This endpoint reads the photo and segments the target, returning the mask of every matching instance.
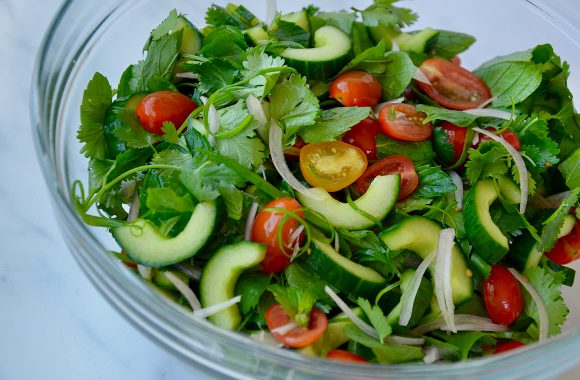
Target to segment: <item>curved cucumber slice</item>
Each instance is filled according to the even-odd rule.
[[[385,242],[390,249],[397,250],[404,249],[412,251],[416,253],[424,259],[433,252],[436,251],[440,232],[442,229],[438,224],[430,219],[419,216],[412,216],[405,219],[398,224],[386,230],[380,234],[381,239]],[[472,272],[468,269],[465,257],[458,245],[454,245],[452,252],[451,284],[454,304],[458,305],[472,298],[473,293]]]
[[[200,299],[201,303],[204,308],[224,302],[234,297],[234,292],[235,286],[239,277],[242,272],[259,264],[264,258],[266,254],[266,246],[251,242],[243,241],[220,248],[212,257],[206,265],[202,273],[200,284]],[[233,330],[237,329],[241,322],[241,316],[237,305],[234,305],[207,318],[218,326],[226,329]]]
[[[281,55],[289,66],[293,67],[309,79],[314,79],[325,80],[331,78],[339,72],[349,62],[351,55],[351,38],[339,29],[332,26],[328,25],[320,28],[314,33],[314,48],[299,49],[293,48],[286,49]]]
[[[201,202],[196,206],[184,230],[176,237],[168,238],[161,235],[155,226],[144,219],[138,219],[131,223],[113,229],[111,234],[131,259],[140,264],[151,267],[162,267],[180,262],[193,256],[203,247],[213,232],[216,223],[217,209],[215,201]]]
[[[318,196],[317,199],[298,194],[298,198],[303,206],[321,214],[334,226],[351,230],[359,230],[371,227],[375,222],[364,216],[348,204],[336,200],[325,190],[321,188],[315,188],[311,191]],[[376,177],[371,183],[369,188],[365,194],[354,202],[357,208],[369,214],[378,220],[383,220],[392,209],[396,202],[399,194],[400,174],[381,176]]]
[[[310,23],[306,9],[301,10],[296,12],[289,13],[281,16],[281,20],[293,23],[303,29],[304,31],[309,32],[310,30]]]
[[[412,34],[406,33],[402,33],[393,39],[399,44],[400,49],[404,51],[410,52],[421,53],[425,53],[430,43],[434,37],[436,37],[439,33],[438,31],[430,28],[426,28],[422,30]]]
[[[329,244],[319,240],[313,239],[311,247],[311,252],[307,255],[306,264],[314,270],[324,280],[346,294],[354,296],[373,297],[385,287],[385,279],[378,273],[372,269],[354,262],[341,255],[336,251]]]

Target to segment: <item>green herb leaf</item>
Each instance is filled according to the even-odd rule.
[[[308,47],[310,42],[310,33],[306,31],[293,22],[284,21],[278,16],[274,21],[271,29],[269,35],[274,37],[274,38],[284,42],[289,41],[298,44],[303,47]]]
[[[436,332],[433,334],[450,344],[451,344],[459,349],[461,360],[467,360],[471,350],[481,350],[481,346],[484,345],[492,346],[495,344],[496,340],[488,333],[476,331],[470,331],[468,332],[459,332],[455,334],[449,334],[442,332]]]
[[[504,175],[508,172],[507,155],[505,148],[495,142],[486,142],[477,149],[469,149],[469,159],[466,165],[466,172],[467,178],[471,184],[475,184],[479,179],[488,178],[493,178]]]
[[[571,156],[568,157],[565,161],[560,164],[558,168],[562,174],[566,182],[566,185],[571,189],[580,188],[580,148],[577,148]]]
[[[189,194],[179,195],[171,188],[167,187],[156,188],[147,188],[147,208],[151,211],[162,213],[183,213],[190,212],[195,208],[195,203]]]
[[[151,42],[159,39],[164,36],[169,34],[176,29],[178,23],[178,19],[179,15],[175,9],[172,9],[166,19],[151,32],[149,39],[145,45],[144,50],[148,50]]]
[[[270,93],[272,89],[276,84],[280,75],[280,72],[275,72],[262,75],[256,76],[261,70],[280,67],[280,68],[284,66],[284,60],[279,57],[273,57],[259,51],[255,51],[247,54],[246,61],[243,62],[244,71],[242,76],[245,78],[255,77],[248,82],[250,86],[255,87],[255,95],[259,97],[263,97]]]
[[[129,109],[117,109],[116,112],[121,122],[121,127],[114,132],[116,136],[122,140],[129,148],[142,148],[151,146],[157,141],[158,136],[144,129],[141,124],[134,111]]]
[[[544,227],[542,231],[541,238],[538,249],[544,252],[550,251],[553,247],[558,237],[559,233],[564,221],[564,217],[569,214],[570,210],[577,205],[580,195],[580,188],[576,188],[571,191],[569,196],[564,199],[556,211],[543,223]]]
[[[299,134],[306,143],[315,143],[334,140],[349,130],[355,125],[366,118],[372,110],[368,107],[338,107],[333,109],[322,110],[314,125],[310,127],[300,130]]]
[[[493,103],[495,107],[506,107],[511,105],[512,101],[517,104],[524,100],[534,92],[540,85],[542,81],[542,73],[540,67],[533,63],[521,62],[504,62],[482,69],[478,69],[476,73],[490,88],[493,95],[497,98]]]
[[[225,26],[221,26],[211,31],[204,40],[203,46],[200,52],[205,58],[221,58],[228,61],[233,65],[240,68],[245,55],[245,51],[248,47],[241,29],[226,25]]]
[[[331,300],[324,290],[324,287],[327,285],[325,281],[320,278],[317,274],[306,267],[295,261],[292,265],[288,266],[284,271],[284,275],[289,286],[306,290],[312,293],[317,299],[327,303],[331,303]]]
[[[172,79],[176,62],[179,55],[179,50],[181,38],[181,32],[163,36],[157,40],[151,41],[146,58],[143,63],[142,82],[145,87],[149,87],[149,81],[156,76],[170,80]]]
[[[392,329],[386,317],[381,309],[378,305],[371,306],[370,302],[368,300],[359,297],[357,300],[357,304],[362,308],[365,314],[368,318],[378,335],[381,342],[382,343],[385,337],[392,333]]]
[[[341,11],[331,12],[317,12],[316,16],[324,21],[326,25],[329,25],[337,27],[348,35],[350,35],[353,29],[353,25],[357,19],[356,13],[342,10]]]
[[[427,140],[419,142],[407,142],[395,140],[390,138],[384,134],[380,134],[376,139],[377,158],[379,159],[394,155],[403,155],[413,161],[415,165],[419,165],[427,163],[431,161],[435,158],[435,154],[433,151],[431,142]]]
[[[429,50],[431,55],[439,56],[445,58],[450,59],[467,50],[476,40],[473,36],[467,34],[444,30],[438,30],[438,33],[431,45]]]
[[[379,25],[390,28],[398,27],[398,28],[411,25],[417,20],[417,15],[409,9],[395,6],[393,4],[397,2],[397,0],[374,0],[372,5],[362,11],[362,18],[365,25],[369,27],[374,27]]]
[[[283,80],[274,87],[270,96],[270,109],[271,117],[284,127],[287,135],[292,136],[296,134],[301,128],[310,126],[314,124],[319,113],[319,102],[306,83],[306,78],[292,73],[289,78]]]
[[[112,102],[112,89],[107,79],[101,74],[97,72],[89,82],[83,94],[80,114],[81,124],[76,136],[83,145],[81,152],[87,157],[93,157],[99,159],[104,159],[106,155],[106,145],[104,133],[104,127],[105,116],[108,108]]]
[[[241,295],[240,308],[242,314],[246,314],[257,307],[261,297],[264,293],[270,284],[272,277],[259,272],[245,272],[240,277],[236,283],[235,294],[237,295]]]
[[[419,104],[417,106],[417,110],[426,114],[428,116],[423,120],[423,124],[437,120],[443,120],[448,121],[459,126],[467,127],[475,122],[478,117],[465,112],[453,110],[449,110],[445,108],[431,106],[427,105]]]
[[[414,196],[421,197],[432,198],[444,195],[449,192],[453,192],[456,190],[456,186],[451,179],[440,167],[436,166],[423,165],[415,168],[419,178],[419,183],[418,187],[414,193]]]
[[[202,94],[210,94],[221,88],[226,87],[234,83],[237,69],[229,60],[214,57],[208,60],[194,63],[190,62],[183,64],[183,67],[190,72],[198,74],[199,78],[199,82],[197,88]]]
[[[244,198],[243,192],[238,189],[232,185],[227,185],[222,183],[219,188],[219,192],[223,199],[225,204],[227,213],[229,218],[235,220],[240,220],[242,216],[243,212]]]
[[[304,327],[308,326],[310,312],[316,301],[316,296],[307,290],[291,287],[284,287],[278,284],[268,286],[268,290],[273,293],[276,300],[288,314],[300,327]]]
[[[207,24],[216,27],[227,25],[243,30],[250,28],[259,22],[254,14],[242,5],[237,5],[229,4],[224,8],[214,4],[212,4],[207,10],[205,19]]]

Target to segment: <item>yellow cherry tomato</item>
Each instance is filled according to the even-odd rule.
[[[300,169],[305,179],[311,186],[323,188],[330,192],[335,192],[345,188],[357,180],[367,167],[368,163],[365,153],[360,149],[352,145],[339,141],[328,142],[309,144],[301,148],[300,153]]]

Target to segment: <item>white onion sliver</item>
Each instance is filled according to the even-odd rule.
[[[244,240],[249,241],[251,238],[251,234],[257,212],[258,212],[259,204],[255,202],[253,202],[250,207],[250,208],[246,222],[244,236]]]
[[[438,348],[434,346],[430,346],[425,349],[425,354],[423,358],[424,363],[429,364],[435,363],[437,361],[441,358],[441,354],[439,349]]]
[[[413,76],[413,79],[419,82],[420,82],[424,83],[428,85],[432,85],[432,84],[428,78],[420,68],[418,68],[415,72]]]
[[[392,335],[386,338],[383,340],[387,343],[397,344],[402,345],[415,345],[419,346],[424,344],[425,343],[425,339],[421,338],[415,338],[405,337]]]
[[[467,323],[463,324],[456,324],[454,332],[461,331],[495,331],[499,332],[503,331],[507,331],[507,327],[503,325],[493,324],[494,323],[484,324],[470,324]],[[443,331],[452,331],[446,326],[442,326],[441,329]]]
[[[138,218],[140,211],[140,204],[138,192],[133,193],[133,198],[127,218],[127,222],[131,222]]]
[[[177,73],[174,75],[178,78],[193,79],[195,79],[194,80],[199,78],[198,74],[193,73],[189,72],[180,72],[182,73]]]
[[[352,310],[329,286],[325,286],[324,291],[330,296],[345,315],[358,327],[364,332],[368,335],[376,339],[380,339],[374,328],[363,321],[357,316],[356,316]]]
[[[457,210],[462,210],[464,192],[463,185],[463,183],[460,176],[454,171],[449,171],[448,173],[451,179],[455,185],[456,187],[455,193],[455,198],[457,205]]]
[[[340,244],[339,240],[338,235],[339,234],[335,233],[334,244],[334,250],[337,252],[339,252],[340,248]]]
[[[496,97],[492,97],[484,101],[476,108],[481,109],[482,109],[486,107],[486,106],[490,104],[497,99]]]
[[[270,25],[274,19],[276,15],[277,11],[277,5],[276,0],[266,0],[266,14],[264,22],[265,21],[266,25]]]
[[[278,347],[282,347],[283,346],[271,333],[267,332],[264,330],[260,330],[260,332],[250,334],[250,339],[270,345]]]
[[[401,313],[399,319],[399,324],[402,326],[407,326],[410,320],[415,299],[421,283],[424,274],[435,258],[437,252],[433,252],[427,256],[419,266],[415,272],[409,286],[407,290],[408,296],[404,295],[404,302],[402,302]]]
[[[208,98],[204,96],[200,96],[200,99],[203,105],[204,104],[205,106],[206,102],[207,104]]]
[[[491,132],[483,129],[477,128],[473,128],[474,131],[482,134],[487,136],[493,140],[503,145],[513,158],[518,171],[520,186],[520,204],[519,211],[522,215],[525,213],[528,199],[528,172],[524,162],[521,156],[517,150],[510,144],[502,138]]]
[[[450,228],[440,231],[436,254],[435,272],[434,277],[436,298],[447,326],[451,331],[455,332],[454,306],[452,298],[451,279],[451,254],[454,242],[453,240],[455,233],[454,229]]]
[[[485,117],[496,118],[506,120],[511,120],[512,114],[506,111],[497,109],[491,109],[476,108],[462,111],[468,114],[479,117]]]
[[[290,321],[290,322],[284,325],[283,325],[271,330],[271,333],[276,334],[285,335],[298,326],[295,321]]]
[[[249,112],[260,125],[261,126],[265,126],[267,123],[267,119],[261,103],[259,99],[253,95],[250,95],[246,100],[246,105]]]
[[[269,146],[272,162],[280,175],[292,188],[307,197],[317,200],[322,200],[321,196],[305,186],[292,174],[286,162],[284,155],[282,143],[282,129],[272,120],[270,124],[269,139]]]
[[[456,329],[466,331],[470,330],[477,331],[507,331],[507,327],[503,325],[496,325],[488,318],[473,315],[457,314],[455,316]],[[411,332],[414,335],[421,335],[439,329],[444,330],[446,327],[446,321],[441,317],[414,328]]]
[[[393,39],[391,42],[391,51],[396,52],[400,51],[400,47],[397,41]]]
[[[539,341],[541,342],[548,338],[549,334],[549,316],[548,311],[543,300],[538,292],[530,282],[523,276],[519,272],[512,268],[508,268],[508,269],[527,291],[530,295],[534,301],[537,307],[539,316]]]
[[[178,290],[187,300],[191,307],[194,312],[201,309],[201,305],[199,300],[195,294],[187,284],[180,279],[172,272],[166,271],[164,275]]]
[[[300,225],[292,234],[290,237],[289,241],[289,245],[294,246],[292,254],[290,259],[292,263],[296,258],[300,249],[300,234],[305,230],[305,226],[304,225]]]
[[[180,263],[179,264],[175,264],[171,267],[178,271],[195,280],[200,280],[202,271],[199,267],[192,265]]]
[[[374,111],[377,115],[383,107],[387,105],[393,104],[397,104],[404,103],[402,102],[406,99],[404,97],[400,97],[400,98],[393,99],[385,102],[380,103],[375,106]]]
[[[201,309],[195,310],[193,314],[194,317],[202,318],[206,318],[217,313],[227,309],[236,304],[240,302],[241,298],[241,294],[237,296],[232,298],[224,302],[209,306],[205,308]]]
[[[208,118],[209,130],[211,134],[215,134],[219,128],[220,124],[220,118],[216,108],[214,104],[211,104],[209,109]]]
[[[150,280],[152,277],[152,268],[148,267],[138,264],[137,266],[137,270],[139,274],[142,278],[146,280]]]

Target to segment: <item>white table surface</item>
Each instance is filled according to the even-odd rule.
[[[182,362],[145,337],[114,311],[96,291],[79,269],[66,248],[53,215],[49,198],[34,152],[29,117],[29,93],[33,64],[42,36],[59,4],[59,0],[0,0],[0,380],[25,379],[76,379],[93,380],[138,379],[142,380],[175,379],[207,379],[211,377]],[[576,370],[569,378],[580,378],[580,370]]]

